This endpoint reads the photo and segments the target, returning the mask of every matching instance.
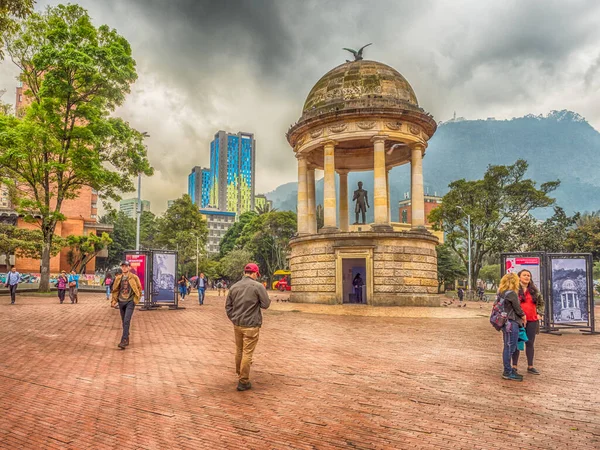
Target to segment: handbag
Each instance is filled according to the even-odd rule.
[[[69,287],[76,287],[77,284],[76,281],[73,281],[69,282]]]

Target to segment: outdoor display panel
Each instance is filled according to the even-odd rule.
[[[580,327],[588,327],[593,326],[593,287],[591,254],[549,254],[548,259],[550,278],[550,320],[553,324]]]
[[[147,291],[147,284],[146,272],[148,268],[148,255],[144,253],[127,252],[125,255],[125,260],[129,262],[130,266],[130,272],[137,275],[140,280],[143,292],[143,296],[145,295],[145,291]],[[143,299],[140,300],[143,302]]]
[[[502,276],[506,273],[518,273],[523,270],[527,270],[531,273],[532,277],[531,279],[536,287],[539,289],[543,288],[542,264],[543,256],[542,254],[536,254],[524,253],[522,254],[504,254],[502,268],[503,266]]]
[[[161,252],[153,252],[152,273],[152,301],[161,303],[176,304],[177,297],[175,287],[176,283],[177,253]]]

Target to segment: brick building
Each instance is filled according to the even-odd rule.
[[[411,201],[410,197],[398,202],[399,210],[399,223],[406,223],[410,224],[412,219],[411,214]],[[433,195],[424,195],[425,217],[425,225],[429,226],[428,216],[431,211],[437,207],[442,204],[442,197],[437,196]]]
[[[112,225],[98,224],[98,194],[91,187],[85,186],[80,189],[75,199],[63,200],[61,211],[66,218],[63,222],[59,222],[56,227],[55,234],[64,237],[75,235],[99,234],[112,231]],[[0,220],[23,228],[36,229],[37,225],[33,223],[27,223],[17,214],[4,190],[0,188],[2,203],[0,207]],[[40,259],[14,257],[14,263],[18,271],[22,273],[40,273]],[[68,256],[69,248],[65,248],[57,255],[50,259],[50,274],[58,273],[62,270],[69,270]],[[16,92],[16,106],[15,111],[19,114],[28,102],[23,93],[25,88],[18,86]],[[86,273],[90,274],[95,271],[96,263],[96,257],[86,265]],[[97,255],[99,257],[107,256],[106,250]]]

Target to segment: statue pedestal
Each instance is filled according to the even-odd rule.
[[[340,304],[348,301],[344,286],[348,284],[348,277],[354,275],[346,273],[344,261],[360,262],[365,269],[364,277],[365,289],[364,303],[376,306],[440,306],[438,291],[436,246],[439,240],[429,232],[407,231],[388,231],[384,232],[368,231],[343,233],[339,231],[313,235],[296,237],[290,241],[291,250],[290,265],[293,280],[290,301],[304,303]]]

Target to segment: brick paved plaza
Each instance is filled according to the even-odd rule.
[[[79,305],[59,304],[56,298],[19,296],[14,306],[6,296],[0,297],[0,449],[339,449],[456,449],[600,449],[600,392],[598,388],[600,336],[582,336],[573,332],[559,336],[540,335],[537,346],[537,364],[542,376],[526,376],[523,384],[501,380],[501,336],[487,322],[487,311],[474,304],[460,310],[451,308],[386,310],[399,317],[367,317],[344,314],[344,308],[354,315],[362,306],[335,307],[329,315],[322,307],[313,315],[292,304],[275,302],[266,316],[251,375],[253,390],[237,393],[233,356],[233,332],[223,310],[224,299],[210,295],[204,307],[197,306],[195,296],[185,301],[186,310],[135,311],[131,346],[123,352],[116,347],[120,333],[119,312],[108,307],[101,294],[82,294]]]

